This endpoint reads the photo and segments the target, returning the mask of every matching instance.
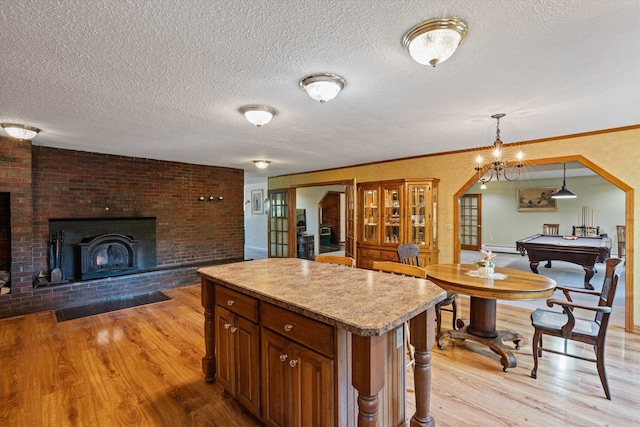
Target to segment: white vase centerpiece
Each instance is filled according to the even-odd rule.
[[[484,250],[479,251],[483,254],[483,259],[473,261],[478,267],[477,272],[479,276],[489,276],[494,274],[495,265],[494,261],[497,255],[488,250]]]

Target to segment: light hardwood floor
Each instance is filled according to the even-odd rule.
[[[51,311],[0,320],[0,426],[22,427],[51,426],[255,426],[260,425],[216,385],[205,383],[199,366],[204,352],[199,284],[164,291],[172,300],[59,323]],[[496,355],[486,348],[471,342],[453,344],[443,351],[434,346],[432,362],[433,391],[431,409],[438,426],[627,426],[640,424],[640,336],[624,332],[622,328],[610,328],[606,361],[614,401],[605,400],[594,364],[545,353],[535,381],[529,375],[532,364],[531,347],[528,343],[517,352],[518,366],[504,373]],[[530,310],[498,303],[498,328],[513,328],[531,337]],[[408,404],[412,412],[413,395],[408,393]],[[467,312],[466,301],[462,298],[463,313]]]

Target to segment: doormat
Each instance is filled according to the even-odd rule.
[[[161,292],[154,292],[145,294],[119,300],[108,301],[82,306],[63,309],[55,311],[57,321],[61,322],[80,318],[119,310],[159,302],[171,299]]]
[[[329,245],[320,245],[319,249],[319,253],[333,252],[343,250],[344,248],[342,245],[338,244],[331,244]]]

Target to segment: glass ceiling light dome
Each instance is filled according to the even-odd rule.
[[[338,94],[346,85],[346,81],[341,77],[333,74],[325,73],[321,74],[311,75],[301,79],[299,83],[300,87],[306,91],[311,98],[323,104],[330,100],[334,99]]]
[[[33,139],[40,131],[40,129],[34,127],[23,125],[17,124],[1,123],[0,126],[11,136],[18,139],[29,140]]]
[[[453,54],[468,32],[467,24],[463,20],[453,17],[448,18],[442,18],[432,19],[422,23],[415,27],[405,34],[402,41],[403,46],[407,49],[414,60],[423,65],[431,64],[434,68],[436,65],[445,61]]]
[[[262,105],[248,105],[241,108],[239,112],[243,113],[247,120],[259,128],[266,124],[270,122],[273,117],[276,113],[274,109],[270,107]]]
[[[263,169],[267,168],[270,164],[271,162],[267,160],[254,160],[253,162],[255,166],[259,169]]]

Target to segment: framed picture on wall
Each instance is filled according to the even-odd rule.
[[[548,211],[557,211],[557,200],[552,198],[550,196],[558,191],[557,187],[537,187],[533,188],[517,188],[517,211],[524,212],[530,212],[537,211],[535,212]]]
[[[251,193],[251,210],[252,214],[263,214],[263,190],[261,189],[259,190],[252,190]]]

